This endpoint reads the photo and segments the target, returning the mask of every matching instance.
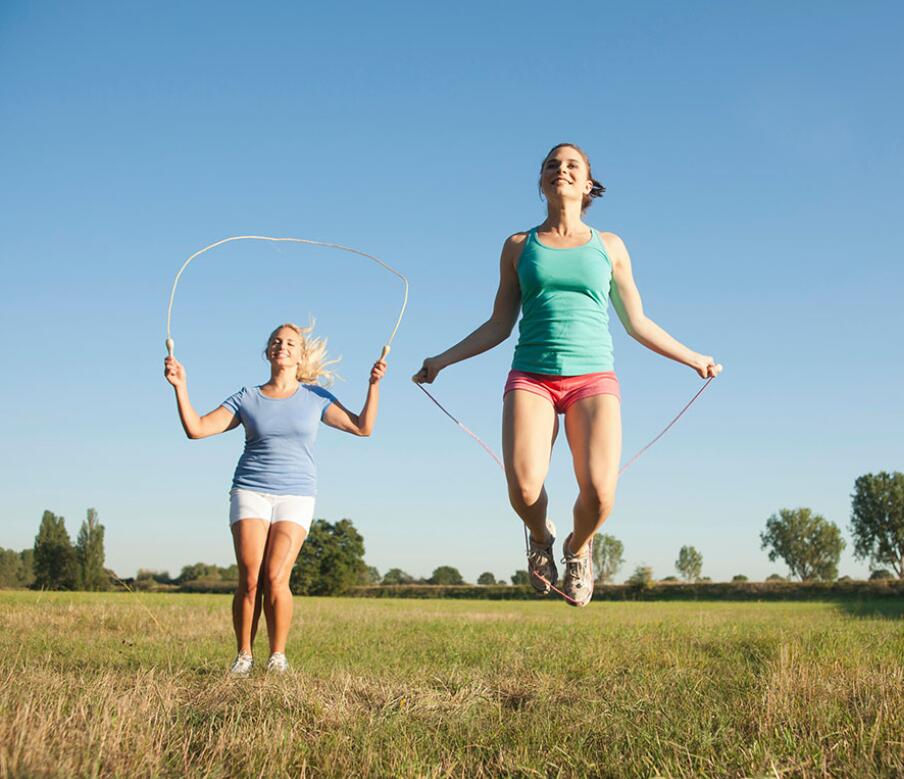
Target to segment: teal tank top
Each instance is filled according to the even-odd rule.
[[[612,276],[612,265],[599,234],[591,228],[591,238],[585,245],[572,248],[555,248],[546,246],[538,240],[535,229],[531,230],[523,248],[517,270],[521,291],[522,315],[512,368],[519,371],[564,376],[572,376],[614,370],[614,349],[608,326],[608,298]]]

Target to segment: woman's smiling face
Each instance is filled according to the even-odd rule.
[[[588,168],[580,152],[570,146],[561,146],[553,151],[544,162],[541,172],[541,189],[547,200],[569,200],[574,199],[581,200],[591,191],[592,185]]]
[[[281,327],[271,337],[267,352],[268,361],[275,367],[285,367],[298,365],[302,358],[302,338],[294,329],[287,327]]]

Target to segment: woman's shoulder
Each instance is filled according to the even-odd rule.
[[[599,230],[591,226],[591,228],[600,238],[607,250],[619,251],[624,249],[624,243],[621,237],[614,232]]]
[[[516,232],[507,237],[504,244],[504,248],[521,248],[525,244],[534,228],[528,230]]]

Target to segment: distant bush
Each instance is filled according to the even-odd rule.
[[[874,581],[894,579],[896,578],[893,573],[884,568],[872,571],[869,577],[869,581]]]
[[[769,575],[766,579],[767,582],[782,582],[786,581],[786,578],[776,573],[774,573]]]
[[[635,570],[631,577],[627,580],[626,584],[633,588],[642,590],[654,587],[653,570],[650,566],[638,566]]]
[[[666,583],[679,582],[681,581],[678,577],[674,576],[668,576],[659,581],[662,583]]]
[[[742,574],[738,574],[732,577],[731,581],[739,583],[748,581],[748,577]]]
[[[617,585],[596,585],[594,597],[598,601],[657,600],[732,600],[737,601],[760,600],[842,600],[878,597],[904,597],[904,580],[894,580],[831,582],[820,581],[804,582],[771,581],[767,582],[660,583],[651,582],[647,588],[629,584]],[[353,587],[346,594],[357,597],[388,598],[435,598],[509,600],[534,600],[537,596],[532,587],[499,585],[475,586],[468,585],[446,586],[412,584],[403,586],[385,586]]]

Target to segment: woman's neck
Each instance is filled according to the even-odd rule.
[[[538,230],[542,232],[552,233],[564,238],[580,235],[586,232],[587,226],[582,222],[580,203],[565,202],[561,203],[547,202],[548,211],[547,218]]]
[[[291,392],[298,388],[299,382],[296,376],[296,370],[294,366],[287,367],[271,369],[271,377],[266,386],[267,386],[278,392]]]

